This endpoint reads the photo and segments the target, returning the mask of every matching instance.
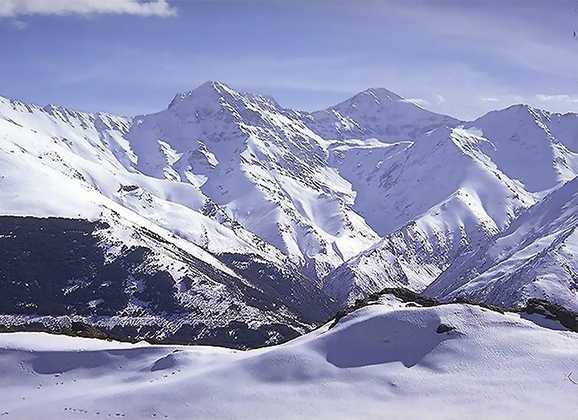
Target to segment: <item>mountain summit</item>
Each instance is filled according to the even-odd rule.
[[[351,139],[364,139],[375,138],[386,141],[410,140],[433,129],[445,126],[454,127],[458,125],[459,121],[453,118],[428,111],[384,88],[371,88],[357,94],[351,98],[325,110],[311,113],[312,128],[325,138],[331,138],[344,140]]]

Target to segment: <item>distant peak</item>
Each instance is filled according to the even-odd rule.
[[[548,117],[551,113],[551,112],[525,104],[514,104],[502,109],[488,112],[486,115],[509,115],[528,116],[534,119],[544,117]],[[484,116],[480,117],[483,118]]]
[[[357,96],[362,95],[366,95],[381,100],[387,100],[392,101],[403,100],[403,98],[395,93],[384,88],[369,88],[364,91],[360,92]]]
[[[367,106],[380,106],[391,103],[404,101],[403,98],[395,93],[384,88],[369,88],[359,93],[335,106],[334,108],[339,109],[343,108],[356,107],[363,104]]]
[[[194,103],[198,106],[209,105],[217,105],[225,102],[235,107],[242,106],[246,107],[248,102],[259,103],[260,106],[266,106],[272,108],[281,108],[274,98],[269,96],[236,90],[224,83],[219,81],[207,81],[190,91],[175,95],[168,108],[170,109],[176,106],[184,103],[189,104]]]
[[[516,111],[528,111],[532,109],[532,107],[526,104],[523,104],[519,103],[521,104],[515,104],[507,107],[503,110]]]
[[[197,100],[207,100],[212,101],[217,100],[225,95],[237,94],[237,92],[224,83],[217,81],[207,81],[195,88],[195,89],[175,95],[175,96],[169,105],[169,109],[182,102],[193,98]]]
[[[222,92],[220,91],[234,90],[226,84],[222,82],[218,81],[206,81],[195,89],[194,90],[202,91],[203,90],[212,90]]]
[[[494,112],[499,112],[504,111],[522,113],[527,114],[525,113],[531,114],[535,116],[548,116],[553,114],[552,112],[525,104],[516,104],[508,107],[504,109],[496,111]]]

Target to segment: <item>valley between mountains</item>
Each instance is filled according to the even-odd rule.
[[[578,312],[578,114],[553,113],[523,105],[493,111],[471,122],[431,112],[383,88],[369,89],[318,113],[287,109],[270,97],[240,92],[220,82],[207,82],[192,91],[176,95],[165,110],[129,118],[110,114],[81,112],[53,105],[40,106],[0,97],[0,303],[0,326],[5,331],[29,330],[67,333],[120,340],[202,344],[247,349],[285,342],[313,330],[356,302],[386,288],[404,288],[444,302],[466,301],[512,309],[525,307],[533,298]],[[316,335],[297,344],[306,347],[321,339]]]

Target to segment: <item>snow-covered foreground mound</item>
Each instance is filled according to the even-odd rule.
[[[326,326],[291,342],[273,347],[243,352],[209,347],[183,347],[134,345],[37,333],[0,334],[0,412],[6,419],[139,418],[260,418],[429,418],[575,418],[578,389],[571,372],[578,371],[576,352],[578,337],[577,333],[544,328],[515,314],[502,314],[475,306],[455,304],[425,308],[411,307],[391,299],[389,304],[370,305],[343,317],[335,327]]]

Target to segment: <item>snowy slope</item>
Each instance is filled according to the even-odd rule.
[[[249,251],[259,253],[259,248],[265,247],[268,256],[282,258],[279,252],[239,226],[228,225],[221,219],[204,216],[213,204],[198,189],[187,183],[172,182],[143,175],[134,168],[137,158],[125,137],[130,124],[126,119],[110,117],[102,123],[101,116],[51,107],[44,108],[3,99],[0,103],[0,159],[2,170],[0,197],[0,214],[15,215],[75,217],[93,220],[99,217],[103,208],[127,208],[157,224],[213,252]]]
[[[509,307],[518,304],[523,304],[530,298],[539,298],[554,302],[575,310],[578,309],[578,237],[576,230],[578,223],[578,177],[546,196],[546,198],[525,212],[506,230],[489,243],[461,256],[426,290],[428,294],[445,299],[461,297]]]
[[[0,334],[0,403],[2,415],[11,419],[26,419],[37,416],[47,419],[86,418],[226,418],[230,419],[351,418],[447,419],[470,418],[474,419],[545,418],[570,419],[575,417],[575,356],[578,339],[577,333],[543,328],[517,314],[502,314],[473,306],[456,304],[430,307],[410,307],[395,298],[388,298],[381,304],[364,307],[344,317],[331,329],[329,325],[283,345],[244,352],[209,347],[159,346],[120,343],[35,333]]]
[[[156,114],[137,117],[128,137],[135,153],[139,156],[138,169],[149,175],[184,181],[195,185],[244,227],[281,250],[294,262],[303,267],[314,278],[322,278],[330,270],[372,244],[378,237],[359,215],[351,209],[355,194],[350,185],[326,164],[328,143],[308,128],[302,120],[302,114],[284,109],[268,97],[241,93],[219,82],[207,82],[196,89],[176,96],[167,109]]]
[[[83,221],[104,221],[114,227],[109,237],[97,244],[90,242],[87,246],[104,250],[90,249],[90,255],[97,259],[92,264],[101,265],[100,254],[104,252],[109,256],[121,249],[120,256],[116,255],[106,263],[117,264],[143,247],[149,255],[139,263],[137,274],[143,278],[170,275],[169,283],[158,281],[169,302],[176,298],[189,315],[181,314],[175,330],[185,323],[203,325],[199,331],[185,334],[179,339],[202,341],[197,332],[225,327],[235,320],[244,323],[249,319],[255,328],[268,323],[292,326],[292,330],[275,338],[273,342],[290,338],[312,323],[324,320],[331,315],[331,304],[317,289],[312,281],[302,276],[280,251],[234,221],[216,204],[192,184],[156,178],[140,173],[136,167],[138,160],[125,137],[130,125],[129,120],[102,114],[94,115],[53,107],[40,107],[2,99],[0,106],[0,215],[61,217]],[[133,307],[130,276],[135,272],[121,274],[113,278],[119,288],[116,293],[129,299],[121,305],[112,304],[116,298],[100,289],[97,281],[104,281],[98,272],[92,275],[89,287],[97,287],[95,294],[104,293],[85,302],[92,305],[104,298],[103,307],[113,307],[105,316],[133,316],[132,324],[149,316],[157,331],[128,335],[140,337],[168,332],[163,311],[173,311],[170,306],[157,307],[149,302]],[[8,263],[0,281],[10,289],[5,296],[20,297],[22,306],[29,304],[30,295],[21,296],[12,286],[25,277],[26,266],[14,272]],[[31,279],[52,288],[51,281],[41,271],[33,273]],[[13,240],[10,234],[0,237],[1,247],[6,251]],[[18,252],[24,255],[37,244],[21,243]],[[47,303],[59,305],[62,297],[46,295]],[[142,231],[151,232],[159,239],[142,241]],[[80,281],[72,271],[67,280],[70,287]],[[211,267],[211,272],[198,276],[199,266]],[[265,337],[247,345],[263,345],[269,338]],[[14,305],[3,313],[21,314]],[[50,230],[53,223],[47,220],[41,228]],[[171,243],[176,250],[167,249],[162,243]],[[57,256],[49,254],[46,262]],[[88,313],[99,312],[95,306]],[[70,315],[79,313],[71,308]]]
[[[534,197],[525,191],[521,184],[512,180],[499,170],[486,153],[493,148],[488,140],[464,129],[439,128],[417,138],[414,143],[403,143],[362,146],[351,145],[335,148],[336,165],[343,176],[350,180],[358,192],[356,207],[374,229],[385,235],[377,244],[355,256],[329,275],[325,283],[325,290],[341,302],[352,301],[388,286],[405,286],[419,291],[435,279],[464,248],[484,242],[508,226],[520,211],[535,202]]]
[[[492,142],[494,149],[489,155],[499,168],[507,175],[522,182],[528,191],[537,192],[548,190],[575,177],[578,173],[578,119],[576,114],[567,114],[553,113],[523,105],[515,105],[503,110],[493,111],[466,125],[481,130],[482,134]]]

